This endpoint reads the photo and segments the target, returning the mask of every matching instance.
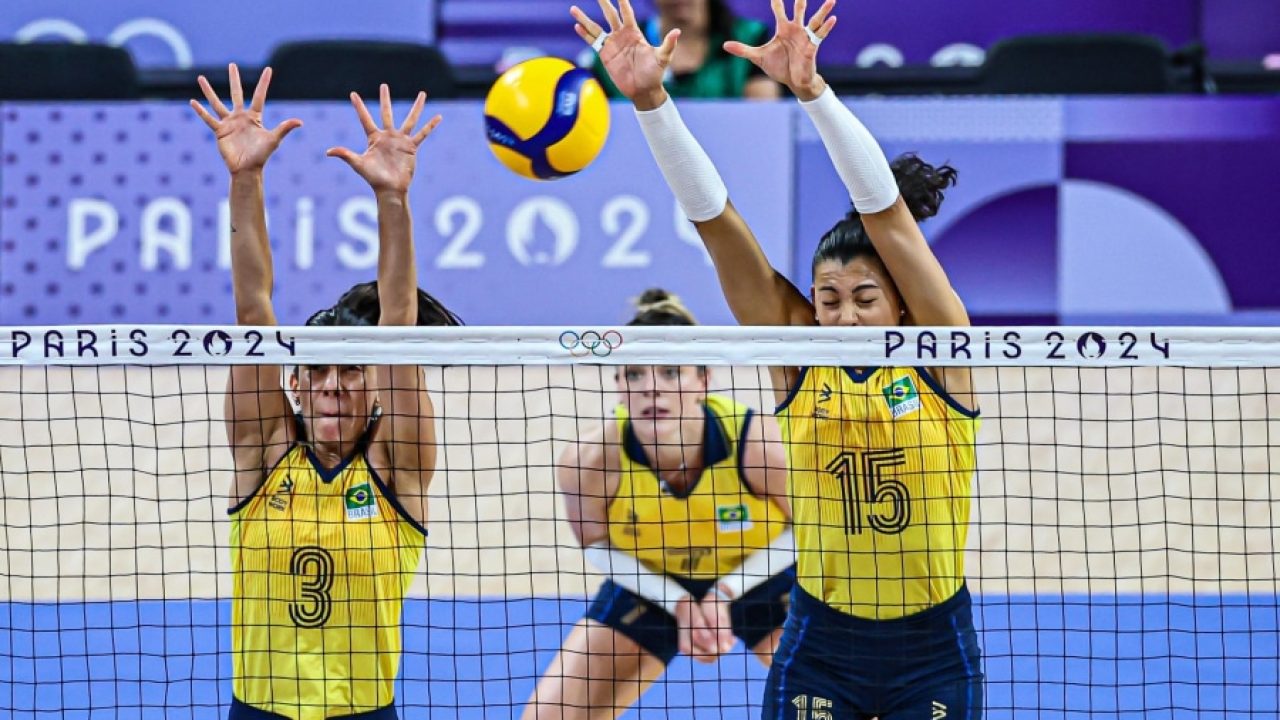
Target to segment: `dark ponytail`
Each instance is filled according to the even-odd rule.
[[[904,202],[918,223],[936,215],[945,197],[945,190],[957,183],[958,172],[951,165],[932,166],[912,152],[898,156],[890,165]],[[816,268],[820,263],[831,260],[839,261],[842,265],[860,257],[879,257],[866,232],[860,214],[854,208],[822,237],[813,257],[812,267]]]
[[[919,222],[936,215],[945,196],[944,191],[957,183],[957,171],[947,163],[935,168],[913,153],[906,153],[895,159],[891,165],[892,170],[901,194],[913,216]]]

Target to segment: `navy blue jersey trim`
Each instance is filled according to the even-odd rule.
[[[710,467],[731,457],[730,444],[718,417],[703,403],[704,418],[703,457],[703,468],[698,477],[691,485],[681,492],[669,487],[658,477],[660,485],[673,496],[683,500],[690,497]],[[635,434],[630,419],[624,423],[623,436],[623,451],[631,461],[656,472],[639,439]]]
[[[787,409],[794,399],[803,385],[810,368],[808,367],[802,367],[795,382],[782,402],[775,407],[775,414],[780,413]]]
[[[374,483],[382,494],[396,511],[400,518],[408,523],[425,536],[429,535],[428,529],[411,516],[400,502],[395,493],[384,481],[369,459],[366,452],[364,459],[370,475]]]
[[[960,404],[923,366],[915,369],[923,380],[935,394],[944,400],[950,407],[968,418],[975,419],[980,416],[980,410],[977,409],[971,410]]]
[[[741,485],[751,496],[763,500],[769,499],[756,492],[747,479],[747,469],[745,465],[745,458],[747,443],[747,432],[756,413],[751,409],[747,408],[742,424],[738,440],[737,455],[737,466]]]
[[[259,494],[270,477],[300,444],[295,442],[286,451],[263,475],[257,486],[254,490],[227,511],[228,516],[234,515],[241,510],[253,499]]]
[[[877,367],[867,367],[860,369],[847,366],[841,367],[851,379],[858,384],[864,384],[879,368]]]

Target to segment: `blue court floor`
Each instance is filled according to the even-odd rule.
[[[1255,595],[1037,596],[974,596],[987,680],[987,719],[1175,718],[1232,719],[1280,717],[1280,609],[1276,597]],[[230,698],[229,603],[222,601],[188,600],[142,602],[0,603],[0,718],[162,718],[211,720],[223,717]],[[401,718],[516,718],[539,673],[553,657],[565,632],[586,609],[584,599],[493,599],[411,600],[406,603],[405,652],[398,694]],[[765,670],[740,648],[713,666],[681,659],[626,718],[752,718],[757,716]]]

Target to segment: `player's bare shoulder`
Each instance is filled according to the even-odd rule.
[[[616,422],[604,421],[591,428],[565,447],[557,464],[557,481],[563,491],[577,493],[589,491],[594,493],[616,487],[618,474],[621,468],[620,454],[621,450],[620,433]]]

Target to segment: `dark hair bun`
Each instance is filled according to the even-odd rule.
[[[944,198],[944,191],[957,183],[958,172],[947,163],[935,168],[913,153],[906,153],[895,159],[890,165],[902,196],[914,218],[919,222],[936,215]]]
[[[651,288],[644,291],[634,302],[638,310],[644,310],[648,306],[660,305],[671,299],[673,295],[664,289],[658,288]]]
[[[633,300],[637,313],[628,325],[696,325],[696,320],[677,295],[660,288],[650,288]]]

